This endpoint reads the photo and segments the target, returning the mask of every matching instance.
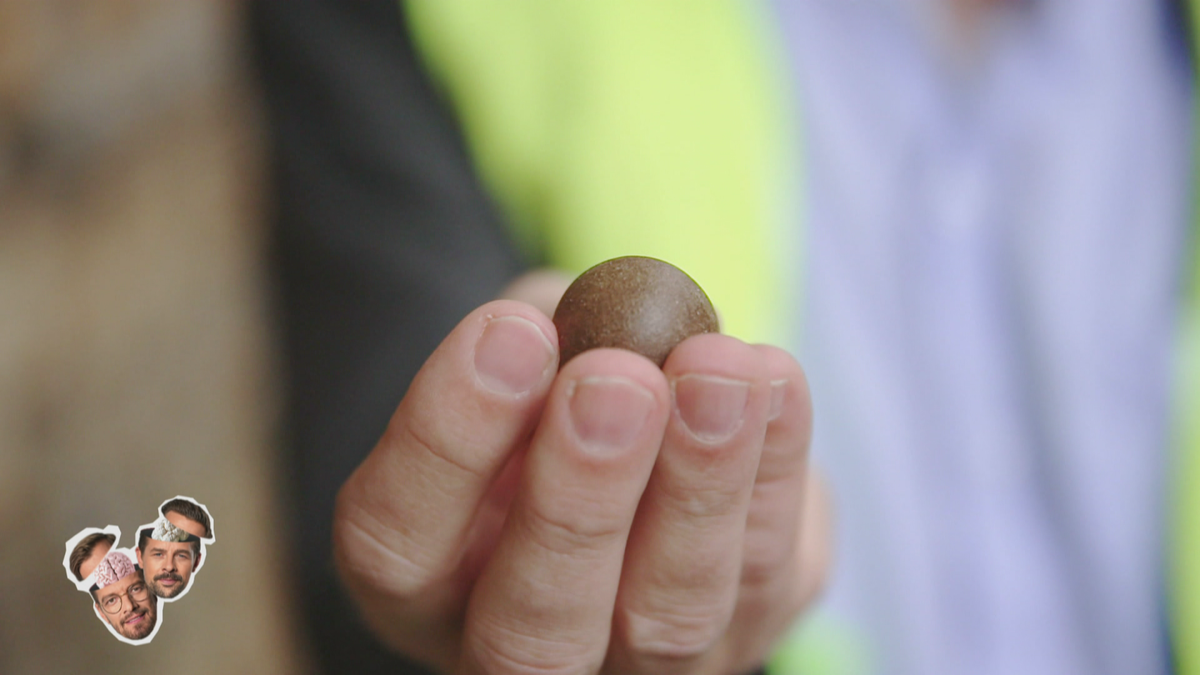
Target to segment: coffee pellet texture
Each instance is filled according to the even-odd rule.
[[[592,267],[577,278],[565,292],[556,309],[553,319],[559,335],[560,351],[560,368],[577,355],[590,349],[606,347],[627,349],[643,355],[661,367],[674,347],[691,335],[720,331],[717,316],[707,295],[686,273],[671,264],[650,257],[630,256],[609,260]]]

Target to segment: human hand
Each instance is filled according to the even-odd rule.
[[[661,370],[631,351],[597,350],[579,355],[557,373],[557,337],[546,315],[523,303],[501,299],[475,310],[454,329],[420,371],[377,446],[341,489],[335,514],[334,545],[339,571],[373,629],[393,648],[447,672],[677,672],[727,674],[749,670],[763,661],[772,642],[817,593],[828,566],[828,521],[820,490],[805,469],[812,413],[803,372],[785,351],[714,334],[695,336],[678,345]]]

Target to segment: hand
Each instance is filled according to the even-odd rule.
[[[805,471],[811,416],[804,375],[784,351],[713,334],[693,337],[678,346],[661,370],[635,353],[600,349],[577,356],[558,373],[555,327],[544,314],[524,303],[501,299],[475,310],[456,327],[420,371],[378,444],[339,492],[334,529],[335,556],[343,578],[373,629],[393,648],[447,672],[736,673],[757,667],[781,632],[816,595],[828,566],[828,520],[820,490]]]

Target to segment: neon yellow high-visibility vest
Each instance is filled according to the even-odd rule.
[[[1193,136],[1196,149],[1193,154],[1193,222],[1191,242],[1192,260],[1188,276],[1186,305],[1182,313],[1177,348],[1177,388],[1174,401],[1176,470],[1173,474],[1174,518],[1171,529],[1173,535],[1171,555],[1170,597],[1173,644],[1180,675],[1200,675],[1200,106],[1192,102],[1197,121],[1193,123]],[[1189,8],[1191,43],[1193,47],[1200,44],[1200,2],[1193,0]],[[1200,62],[1193,51],[1193,70],[1200,73]]]

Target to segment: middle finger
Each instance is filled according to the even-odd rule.
[[[713,334],[694,337],[677,347],[663,367],[672,387],[673,410],[659,455],[632,529],[614,617],[614,633],[608,668],[620,673],[691,671],[703,661],[720,661],[719,644],[735,605],[748,507],[764,439],[770,399],[766,363],[755,349],[729,336]]]
[[[468,606],[462,669],[467,672],[595,672],[603,662],[628,533],[662,440],[668,407],[667,381],[652,362],[631,352],[608,349],[583,353],[563,366],[548,398],[545,411],[522,468],[521,484],[496,549],[474,589]]]

